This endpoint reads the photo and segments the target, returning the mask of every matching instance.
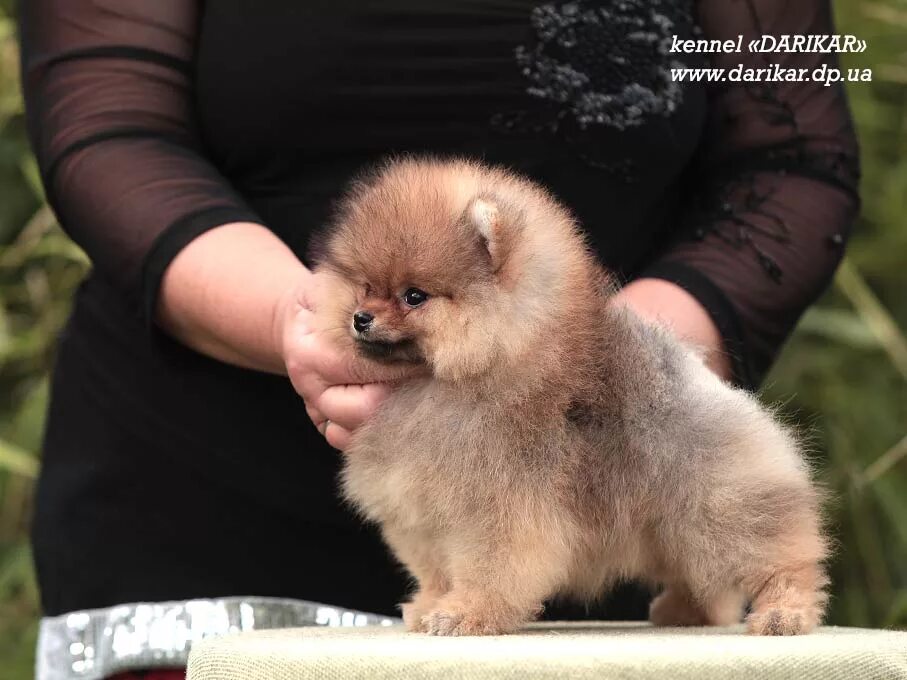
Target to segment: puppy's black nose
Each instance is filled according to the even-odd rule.
[[[359,311],[354,313],[353,320],[353,325],[356,331],[361,333],[367,331],[371,326],[374,319],[373,315],[367,312]]]

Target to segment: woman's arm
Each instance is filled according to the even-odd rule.
[[[170,334],[199,352],[239,366],[276,373],[286,373],[283,343],[283,327],[288,316],[291,296],[299,288],[308,285],[312,275],[282,241],[260,224],[240,222],[220,226],[201,235],[180,251],[164,273],[156,314],[157,321]]]
[[[689,335],[717,351],[727,353],[735,381],[748,387],[756,387],[804,310],[826,288],[840,259],[858,207],[858,158],[857,145],[843,86],[808,81],[771,83],[724,83],[710,92],[710,117],[704,133],[702,152],[693,170],[697,182],[681,223],[678,240],[669,245],[626,291],[627,298],[671,323],[681,335]],[[828,0],[805,0],[795,3],[784,0],[703,0],[698,4],[704,37],[714,39],[744,37],[743,44],[763,35],[835,33]],[[766,68],[772,64],[811,71],[824,65],[838,66],[835,55],[804,53],[754,54],[717,54],[714,66],[729,69],[742,63],[745,68]],[[652,279],[668,282],[699,303],[695,310],[682,302],[682,295],[662,285],[658,293]],[[718,348],[712,344],[717,332],[722,338]],[[702,319],[703,310],[711,320],[712,328]],[[678,300],[676,308],[667,298]]]
[[[386,392],[386,386],[356,384],[397,378],[400,374],[338,354],[311,329],[310,318],[317,303],[317,279],[262,222],[203,153],[193,108],[192,73],[200,2],[185,0],[29,0],[20,4],[23,82],[29,131],[49,199],[64,229],[88,252],[98,274],[120,290],[149,325],[156,323],[188,346],[218,359],[249,368],[289,374],[317,425],[329,418],[328,441],[341,445],[347,429]]]
[[[29,0],[20,4],[22,75],[28,128],[49,200],[66,232],[89,254],[98,275],[120,290],[135,306],[136,314],[150,324],[153,319],[161,278],[174,256],[196,237],[214,227],[233,222],[259,222],[259,218],[203,153],[193,106],[193,76],[199,2],[184,0]]]
[[[155,320],[186,344],[213,357],[248,367],[277,371],[283,368],[268,329],[267,316],[284,288],[294,285],[307,273],[300,262],[261,222],[202,152],[193,107],[192,81],[199,3],[182,0],[29,0],[20,7],[23,83],[29,132],[49,199],[64,229],[87,251],[99,275],[118,288],[150,326]],[[181,263],[171,268],[174,257]]]

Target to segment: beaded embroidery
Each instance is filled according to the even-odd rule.
[[[501,114],[492,119],[493,126],[502,133],[556,134],[586,164],[627,183],[637,181],[637,167],[633,158],[613,157],[604,151],[610,147],[602,142],[602,134],[638,129],[657,117],[667,118],[675,113],[683,100],[683,88],[671,79],[671,68],[683,66],[669,51],[673,35],[697,35],[690,3],[667,0],[572,0],[567,2],[549,2],[533,9],[529,18],[535,38],[515,49],[514,57],[525,83],[525,91],[533,105],[521,111]]]
[[[691,14],[685,4],[669,0],[614,0],[610,2],[576,1],[546,4],[533,9],[531,22],[538,39],[533,46],[521,45],[516,50],[516,60],[529,84],[528,95],[555,105],[561,117],[570,116],[582,131],[593,125],[604,125],[620,130],[641,125],[651,116],[671,116],[682,100],[683,90],[671,77],[670,69],[684,66],[669,53],[672,35],[691,33],[693,26]]]

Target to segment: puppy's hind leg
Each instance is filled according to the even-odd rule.
[[[750,534],[755,537],[762,527],[761,541],[754,540],[750,560],[742,564],[741,585],[752,599],[751,612],[747,619],[749,633],[761,635],[792,635],[809,633],[821,622],[827,600],[826,588],[828,581],[823,563],[828,553],[828,544],[822,532],[819,513],[820,491],[813,486],[803,484],[785,488],[780,486],[766,493],[752,524]],[[775,521],[765,521],[773,515]]]
[[[735,535],[727,530],[734,526],[742,530],[736,540],[715,542],[720,549],[713,552],[698,580],[701,589],[708,589],[719,573],[721,581],[738,584],[751,603],[751,611],[746,620],[749,632],[758,635],[793,635],[809,633],[820,623],[827,599],[825,588],[828,582],[823,565],[827,552],[826,543],[821,531],[815,503],[816,493],[808,487],[778,486],[752,504],[744,503],[746,521],[738,518],[720,532],[726,537]]]
[[[799,565],[783,565],[768,573],[764,572],[750,580],[750,586],[755,593],[751,612],[746,620],[749,632],[758,635],[795,635],[811,632],[821,621],[827,597],[824,591],[827,580],[822,566],[814,561]]]
[[[823,563],[827,553],[827,543],[821,531],[819,518],[815,502],[818,496],[816,490],[810,489],[805,492],[787,494],[787,499],[793,499],[785,521],[776,524],[777,532],[765,535],[763,543],[755,553],[756,557],[743,570],[741,585],[752,599],[751,612],[747,619],[749,632],[758,635],[794,635],[811,632],[821,621],[827,600],[826,588],[828,581]]]
[[[697,597],[692,594],[687,586],[679,583],[669,586],[654,598],[650,606],[649,619],[655,626],[723,626],[739,623],[743,612],[744,596],[739,588],[727,588],[716,593]]]
[[[818,493],[803,479],[781,474],[777,480],[751,479],[731,492],[721,492],[697,522],[675,522],[669,529],[673,542],[671,551],[678,563],[677,572],[690,589],[685,593],[668,591],[653,604],[653,620],[668,623],[670,617],[701,615],[701,619],[714,619],[709,623],[729,623],[736,606],[726,605],[729,587],[735,587],[751,600],[751,611],[746,620],[750,633],[760,635],[793,635],[811,632],[820,622],[827,598],[824,591],[827,581],[822,563],[827,553],[826,544],[821,532],[818,511]]]

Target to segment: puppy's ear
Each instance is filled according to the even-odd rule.
[[[495,271],[500,268],[506,259],[513,234],[512,220],[508,219],[506,208],[493,198],[485,195],[474,199],[470,204],[466,212],[468,222],[474,227],[480,236],[491,260],[492,267]]]

